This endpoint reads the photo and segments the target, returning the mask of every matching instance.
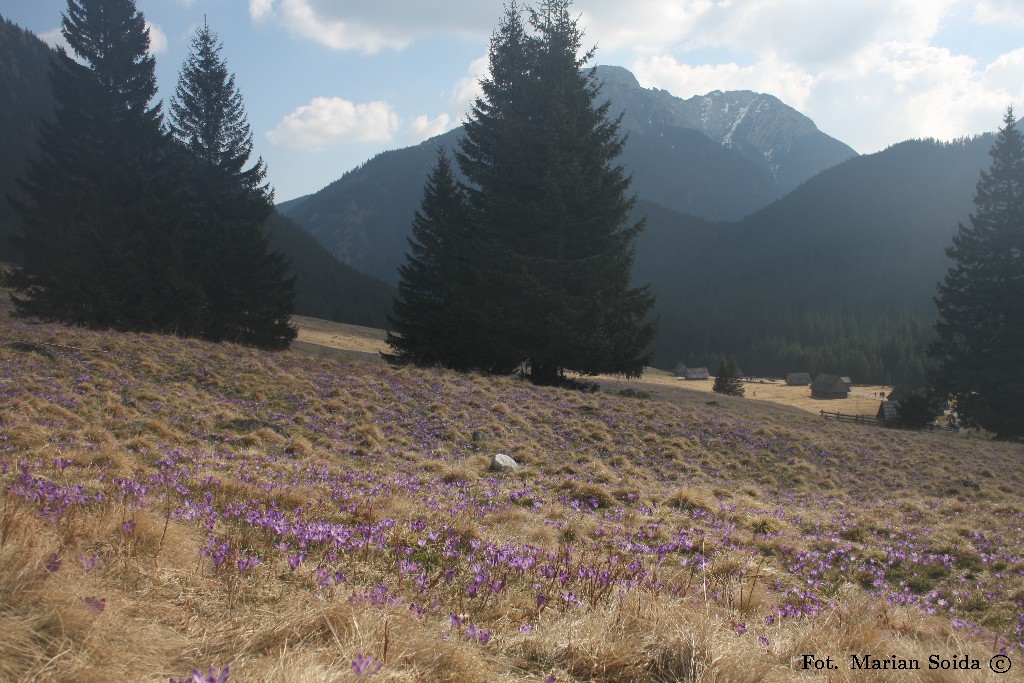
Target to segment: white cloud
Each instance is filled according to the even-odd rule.
[[[272,14],[273,8],[274,0],[249,0],[249,12],[253,21],[261,21],[263,20]]]
[[[1024,25],[1024,5],[1018,0],[979,0],[974,8],[973,20],[981,24],[1003,24]]]
[[[600,50],[616,50],[626,48],[646,53],[657,53],[687,40],[701,18],[715,6],[711,0],[685,0],[677,1],[655,0],[634,0],[628,3],[617,0],[594,0],[578,7],[581,13],[580,23],[585,29],[584,46],[588,48],[596,43]]]
[[[942,21],[960,0],[858,0],[854,2],[822,2],[818,0],[773,0],[769,2],[724,2],[712,5],[691,26],[694,44],[717,45],[748,52],[777,54],[782,60],[798,63],[805,67],[821,67],[842,62],[870,46],[892,41],[903,42],[920,42],[929,40],[937,33]]]
[[[492,7],[480,2],[445,2],[418,0],[400,0],[388,2],[339,3],[333,0],[249,0],[250,15],[256,21],[272,16],[294,34],[311,39],[336,50],[355,50],[372,54],[384,49],[401,49],[421,37],[432,34],[451,34],[484,38],[500,16],[501,8],[498,3]]]
[[[462,113],[467,113],[477,98],[482,94],[479,83],[489,72],[489,56],[486,54],[470,62],[467,71],[467,75],[456,82],[453,88],[450,100],[453,107],[458,109]]]
[[[145,26],[149,29],[150,37],[150,54],[155,55],[165,52],[168,46],[168,39],[166,34],[158,25],[147,21]]]
[[[389,142],[399,127],[399,118],[387,103],[379,101],[358,104],[336,97],[318,97],[285,117],[267,136],[272,144],[291,148],[306,149],[319,149],[338,142],[352,141],[369,142]]]
[[[405,46],[408,41],[399,37],[391,36],[386,32],[358,22],[349,20],[331,19],[320,13],[306,0],[282,0],[280,10],[284,24],[295,33],[312,39],[336,50],[357,50],[373,54],[384,48],[400,48]]]
[[[63,47],[69,55],[74,56],[74,53],[70,46],[67,42],[62,33],[60,27],[58,27],[44,33],[38,34],[38,37],[51,47],[55,49]]]
[[[154,55],[164,52],[168,46],[168,40],[165,32],[157,25],[147,21],[146,26],[150,32],[150,53]],[[53,48],[63,47],[70,56],[75,56],[73,51],[61,32],[61,28],[59,27],[46,32],[39,34],[39,38],[49,45]]]
[[[791,106],[800,109],[805,105],[814,87],[815,79],[810,73],[794,65],[783,62],[773,55],[751,66],[741,66],[735,63],[707,64],[694,66],[680,63],[673,57],[662,55],[648,58],[635,63],[630,67],[644,87],[658,87],[669,91],[678,97],[686,98],[698,94],[705,94],[713,90],[751,90],[773,94]]]
[[[998,84],[1001,68],[998,64],[990,68],[990,74],[969,56],[955,54],[947,49],[916,43],[891,42],[862,51],[850,65],[825,71],[820,74],[805,111],[822,128],[863,152],[871,152],[907,138],[928,137],[947,139],[994,129],[999,122],[999,113],[1006,105],[1006,90]]]
[[[1000,56],[985,68],[982,81],[985,86],[999,97],[1004,97],[1003,107],[1015,103],[1019,108],[1024,109],[1024,63],[1024,47]]]
[[[409,125],[403,137],[403,142],[408,145],[416,144],[423,141],[445,132],[452,127],[452,119],[448,114],[444,113],[431,120],[425,115],[417,116]]]

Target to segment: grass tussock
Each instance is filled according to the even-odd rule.
[[[959,672],[926,669],[929,655],[986,662],[999,651],[1024,655],[1024,453],[1020,446],[955,436],[891,432],[824,422],[749,400],[714,406],[684,392],[644,399],[536,388],[519,380],[350,363],[149,335],[122,335],[4,321],[0,340],[0,681],[156,681],[230,665],[230,681],[792,681],[962,681]],[[865,673],[850,669],[850,656],[921,660],[924,671]],[[509,453],[523,466],[513,474],[487,471],[492,453]],[[841,663],[837,670],[810,673],[800,666],[806,652]]]

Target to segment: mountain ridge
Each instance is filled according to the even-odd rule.
[[[633,177],[632,189],[639,197],[681,212],[712,220],[736,220],[774,201],[818,172],[857,155],[852,149],[820,132],[810,119],[773,97],[745,91],[726,92],[683,100],[663,91],[641,88],[634,75],[622,67],[596,66],[598,77],[603,83],[599,101],[612,98],[611,115],[624,111],[622,131],[628,137],[619,161]],[[409,227],[438,146],[455,147],[462,132],[460,127],[414,146],[382,152],[315,193],[278,204],[281,211],[304,226],[339,259],[390,284],[397,283],[397,268],[404,254]],[[728,117],[730,110],[735,114],[738,101],[746,108],[741,116]]]
[[[648,134],[648,127],[658,124],[699,131],[712,141],[738,152],[757,165],[767,169],[779,186],[781,196],[818,172],[857,155],[852,148],[820,131],[811,119],[773,95],[746,90],[730,91],[717,90],[683,99],[663,89],[643,88],[633,74],[623,67],[602,65],[595,67],[603,83],[602,98],[613,100],[613,111],[624,109],[623,127],[631,134]]]

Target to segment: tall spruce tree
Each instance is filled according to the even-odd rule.
[[[187,151],[188,179],[185,183],[188,233],[185,242],[186,259],[205,296],[200,335],[215,341],[225,340],[271,348],[285,348],[296,335],[296,329],[290,324],[295,281],[287,276],[288,265],[283,256],[270,250],[262,226],[273,210],[273,192],[266,182],[266,166],[261,158],[247,168],[253,149],[253,137],[247,121],[242,96],[221,55],[222,46],[205,21],[193,38],[191,51],[182,67],[175,95],[170,104],[170,126],[173,136]]]
[[[530,313],[522,301],[515,301],[516,277],[513,255],[506,247],[525,220],[521,198],[530,189],[524,183],[530,170],[525,164],[531,154],[524,146],[530,121],[530,80],[535,59],[536,40],[527,34],[520,7],[512,0],[505,6],[503,16],[489,43],[489,76],[480,81],[482,95],[475,102],[456,151],[456,161],[469,182],[465,189],[473,228],[467,239],[469,259],[466,266],[463,284],[468,295],[463,301],[463,315],[472,338],[480,351],[476,359],[478,369],[507,374],[523,364],[523,351],[510,331],[530,325]]]
[[[1024,138],[1018,128],[1011,108],[1007,112],[990,154],[992,162],[988,171],[982,171],[975,193],[975,211],[969,218],[969,227],[961,224],[947,253],[954,263],[938,288],[937,304],[939,316],[936,326],[938,339],[929,350],[937,365],[930,377],[932,385],[942,393],[954,396],[957,411],[966,424],[975,424],[995,433],[999,439],[1018,439],[1024,436],[1024,358],[1020,342],[1024,337]]]
[[[648,358],[642,353],[653,336],[653,325],[642,321],[654,301],[646,288],[630,288],[635,240],[643,226],[627,220],[635,199],[627,195],[630,180],[615,162],[625,142],[619,134],[621,116],[609,119],[610,101],[597,106],[600,87],[596,70],[583,70],[594,50],[581,54],[582,32],[569,12],[571,0],[546,0],[528,13],[532,34],[527,32],[516,4],[509,4],[490,46],[490,77],[481,82],[483,95],[473,106],[457,159],[469,182],[477,288],[473,307],[484,333],[493,368],[525,364],[534,383],[558,384],[569,370],[588,375],[609,373],[639,376]]]
[[[162,121],[161,106],[150,104],[156,93],[154,59],[149,53],[149,31],[133,0],[69,0],[60,30],[81,64],[61,49],[51,65],[51,82],[57,108],[54,121],[41,123],[38,158],[30,164],[21,185],[26,199],[15,206],[23,218],[24,234],[20,241],[25,263],[12,274],[17,314],[92,326],[134,330],[187,331],[195,327],[194,313],[203,295],[183,274],[177,219],[172,209],[177,205],[178,175]]]
[[[437,159],[426,184],[420,209],[415,214],[405,263],[399,267],[400,280],[386,341],[395,353],[383,355],[388,360],[401,363],[410,362],[420,365],[440,364],[454,369],[467,370],[478,366],[478,341],[475,336],[476,322],[472,319],[466,292],[469,237],[469,217],[464,190],[456,179],[446,150],[442,146],[437,153]]]

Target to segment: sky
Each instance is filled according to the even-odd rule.
[[[631,70],[643,86],[660,88],[684,99],[716,90],[751,90],[772,94],[811,118],[822,131],[867,154],[909,138],[932,137],[945,140],[996,130],[1008,105],[1024,113],[1024,0],[631,0],[576,0],[573,6],[588,45],[598,48],[592,64],[614,64]],[[196,29],[205,19],[223,43],[223,55],[244,98],[257,154],[267,162],[278,202],[315,192],[382,151],[413,145],[459,125],[465,118],[486,69],[488,41],[502,14],[502,0],[135,0],[151,28],[151,50],[157,59],[158,98],[169,101]],[[0,14],[56,46],[66,0],[0,0]]]

